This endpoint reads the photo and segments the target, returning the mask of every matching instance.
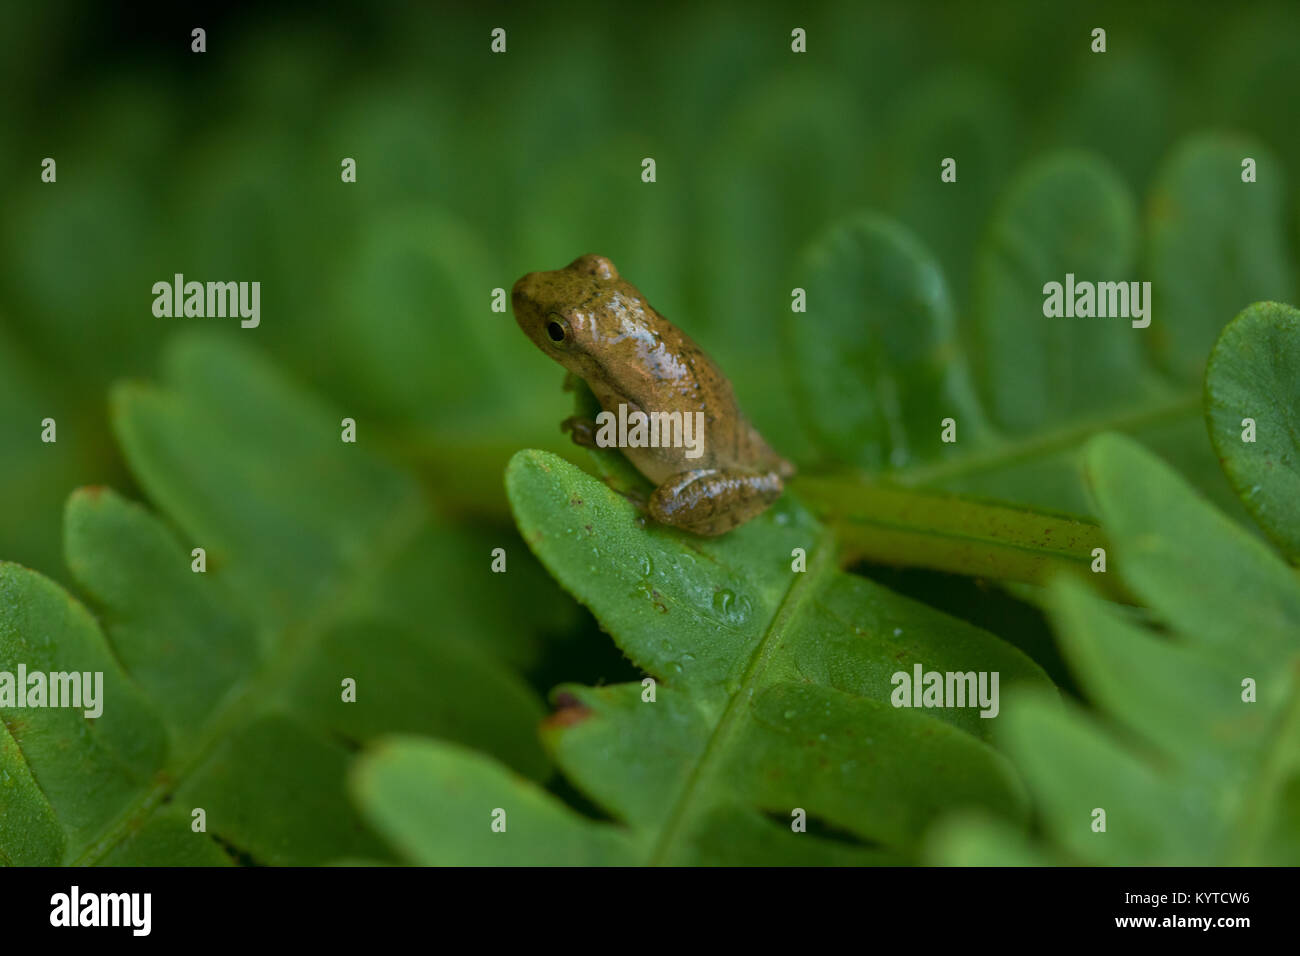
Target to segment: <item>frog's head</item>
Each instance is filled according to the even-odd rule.
[[[601,377],[612,344],[627,336],[631,326],[639,322],[644,304],[637,290],[621,278],[613,263],[603,256],[588,254],[580,257],[561,270],[529,273],[515,283],[512,292],[512,303],[517,323],[539,349],[590,383]]]

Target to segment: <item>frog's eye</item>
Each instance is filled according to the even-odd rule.
[[[548,317],[550,320],[546,327],[547,334],[551,341],[557,345],[562,344],[566,341],[568,330],[566,325],[560,317],[556,315],[552,315]]]

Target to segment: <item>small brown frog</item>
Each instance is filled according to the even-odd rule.
[[[639,412],[649,415],[680,413],[683,419],[702,412],[703,442],[693,449],[674,444],[640,448],[627,444],[621,450],[642,474],[657,486],[647,502],[650,515],[658,522],[703,535],[720,535],[758,515],[783,494],[783,479],[794,475],[794,466],[775,452],[739,410],[730,381],[697,344],[650,306],[638,290],[622,278],[609,258],[585,254],[561,270],[525,274],[513,287],[512,300],[517,322],[537,347],[587,384],[604,410],[613,414]],[[594,420],[571,418],[562,423],[578,444],[595,446],[599,426]]]

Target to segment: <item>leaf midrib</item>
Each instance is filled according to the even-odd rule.
[[[649,865],[659,865],[665,861],[690,817],[690,811],[700,789],[710,776],[713,765],[730,740],[745,715],[745,708],[771,657],[778,647],[789,623],[828,570],[835,569],[836,543],[834,530],[828,527],[822,531],[815,545],[807,571],[795,574],[764,633],[752,653],[745,674],[728,701],[727,705],[669,812],[647,861]]]

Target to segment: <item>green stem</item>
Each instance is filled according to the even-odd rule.
[[[1040,460],[1052,454],[1076,448],[1091,436],[1104,431],[1119,431],[1130,433],[1200,415],[1202,399],[1200,389],[1196,389],[1172,396],[1158,404],[1142,407],[1136,410],[1074,421],[1060,427],[1036,432],[1024,438],[1002,439],[961,456],[903,469],[890,477],[896,484],[914,487],[1005,468],[1028,461]]]
[[[797,477],[790,489],[838,534],[844,559],[907,567],[919,567],[953,573],[1042,585],[1061,571],[1089,573],[1096,584],[1113,597],[1124,598],[1122,587],[1108,574],[1091,574],[1095,549],[1107,547],[1100,527],[1090,520],[1039,510],[1010,506],[952,494],[839,478]]]

